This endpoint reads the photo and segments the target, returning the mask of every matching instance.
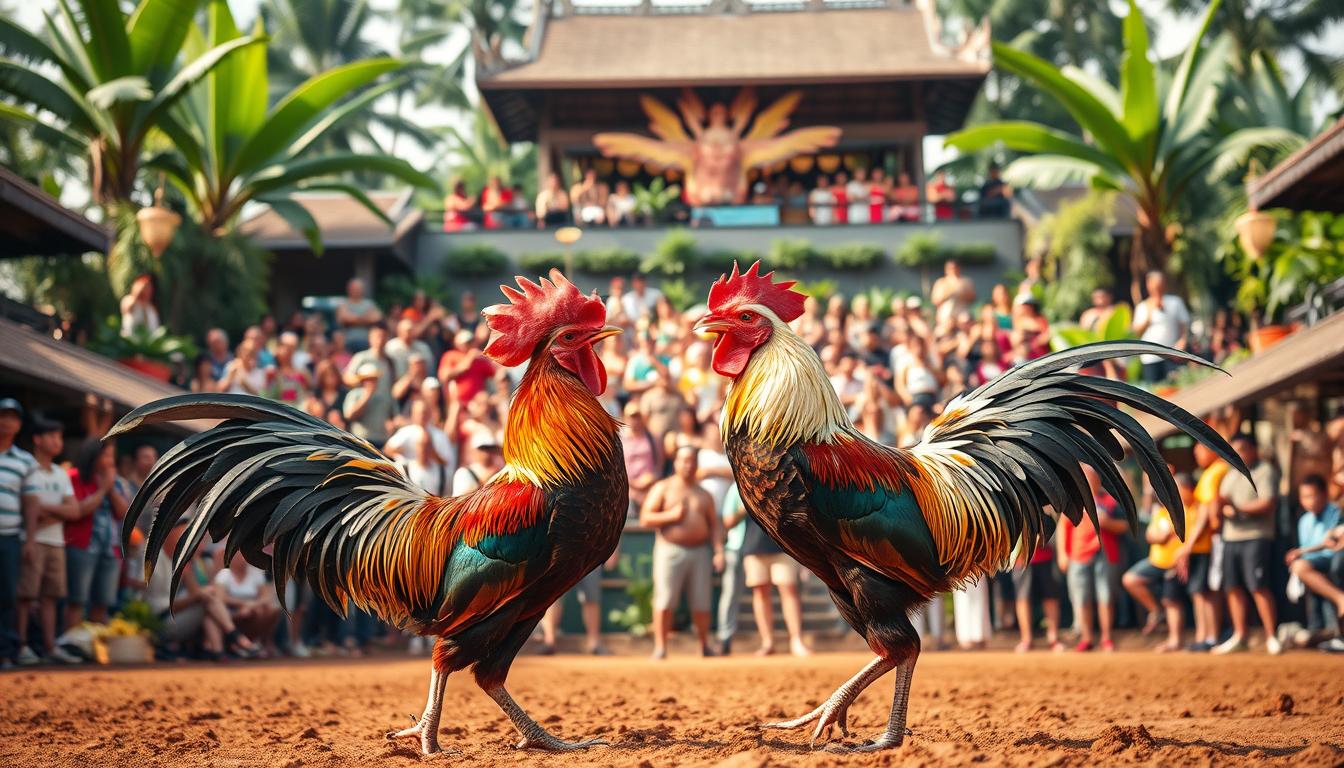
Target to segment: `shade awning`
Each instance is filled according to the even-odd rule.
[[[158,399],[184,393],[182,389],[145,376],[117,362],[72,344],[60,342],[12,321],[0,319],[0,371],[0,376],[30,381],[35,380],[54,389],[64,391],[74,396],[92,394],[110,401],[118,407],[127,411]],[[176,427],[176,431],[201,431],[213,422],[180,422],[168,428]]]
[[[1283,208],[1301,211],[1321,211],[1344,212],[1344,117],[1335,123],[1264,175],[1251,181],[1247,186],[1248,201],[1256,209]]]
[[[77,255],[89,252],[106,253],[112,240],[112,231],[61,205],[59,201],[7,168],[0,167],[0,258],[60,255]]]
[[[1331,316],[1311,327],[1300,331],[1228,370],[1228,376],[1216,373],[1175,393],[1168,400],[1199,417],[1204,417],[1228,405],[1241,405],[1267,397],[1322,375],[1344,373],[1344,311]],[[1138,418],[1142,426],[1155,438],[1165,437],[1177,431],[1173,426],[1160,419],[1142,413]]]

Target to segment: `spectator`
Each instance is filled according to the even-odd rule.
[[[1178,552],[1177,568],[1187,573],[1187,584],[1191,592],[1195,627],[1195,641],[1186,649],[1194,652],[1208,652],[1216,645],[1219,632],[1219,605],[1213,594],[1216,589],[1214,567],[1221,575],[1221,537],[1217,533],[1221,520],[1218,502],[1219,488],[1231,466],[1198,441],[1194,447],[1194,459],[1201,470],[1193,492],[1194,507],[1187,507],[1186,514],[1192,518],[1189,534]]]
[[[440,386],[438,380],[429,376],[427,360],[419,353],[412,353],[408,359],[408,366],[405,373],[394,382],[391,391],[394,400],[399,414],[406,414],[412,401],[423,396],[422,390],[426,382],[433,381],[435,387]],[[441,390],[435,389],[434,394],[438,395]]]
[[[903,402],[929,409],[938,401],[942,383],[940,379],[940,367],[936,361],[932,360],[924,336],[914,335],[907,340],[907,352],[900,365],[896,367],[896,390]]]
[[[1118,536],[1128,532],[1128,523],[1116,516],[1117,502],[1102,489],[1099,475],[1087,464],[1083,469],[1094,498],[1100,531],[1095,528],[1090,517],[1084,516],[1078,525],[1063,517],[1056,538],[1059,570],[1066,574],[1069,597],[1075,612],[1075,623],[1081,638],[1074,650],[1084,652],[1094,649],[1093,620],[1094,614],[1100,631],[1100,648],[1107,652],[1115,650],[1111,632],[1114,621],[1114,605],[1111,594],[1111,586],[1119,556]]]
[[[1290,570],[1308,589],[1331,603],[1337,619],[1344,620],[1344,590],[1330,580],[1330,569],[1338,554],[1332,549],[1332,532],[1341,526],[1341,512],[1339,506],[1328,500],[1326,480],[1320,474],[1305,476],[1297,486],[1298,500],[1301,510],[1297,525],[1297,546],[1289,550],[1285,558]]]
[[[356,353],[368,347],[369,329],[382,321],[383,315],[374,302],[367,298],[364,282],[356,277],[347,282],[346,295],[336,306],[335,315],[336,322],[343,335],[344,347]],[[333,347],[337,340],[333,337]]]
[[[439,363],[437,379],[446,386],[455,387],[457,397],[461,403],[469,403],[481,393],[486,392],[487,383],[498,374],[498,366],[483,354],[480,348],[476,345],[474,331],[464,329],[455,334],[453,348],[445,352]]]
[[[386,343],[385,351],[387,358],[392,362],[392,375],[394,379],[399,379],[406,374],[409,363],[409,358],[413,355],[419,355],[425,362],[434,358],[426,342],[420,340],[416,323],[412,318],[404,316],[397,323],[395,337]]]
[[[1288,428],[1283,434],[1284,440],[1280,455],[1288,469],[1290,488],[1297,489],[1309,477],[1314,475],[1327,476],[1330,472],[1332,459],[1330,438],[1322,428],[1314,424],[1309,408],[1301,402],[1290,404]]]
[[[818,176],[815,187],[808,195],[808,213],[813,224],[819,226],[828,226],[834,223],[835,219],[834,213],[836,199],[830,187],[830,180],[825,174]]]
[[[1166,293],[1167,284],[1165,275],[1157,270],[1146,275],[1147,298],[1136,307],[1133,318],[1132,329],[1143,340],[1183,350],[1187,347],[1190,315],[1184,302],[1178,295]],[[1157,383],[1166,379],[1175,366],[1164,358],[1154,355],[1141,355],[1142,377],[1145,382]]]
[[[197,355],[193,362],[193,372],[188,387],[190,391],[198,393],[212,393],[218,391],[218,384],[214,374],[213,366],[209,354],[202,353]]]
[[[154,277],[149,274],[141,274],[133,281],[127,295],[120,300],[121,324],[121,335],[127,337],[135,335],[145,335],[152,334],[160,328],[161,324],[156,304],[156,285]]]
[[[539,192],[536,198],[535,210],[538,228],[560,227],[570,223],[570,199],[564,190],[556,173],[552,172],[547,175],[545,183]]]
[[[1103,286],[1094,289],[1090,294],[1091,304],[1080,316],[1079,325],[1086,330],[1099,331],[1103,329],[1116,309],[1111,289]]]
[[[319,418],[327,419],[327,414],[333,411],[338,412],[342,409],[347,392],[343,379],[337,365],[333,360],[327,359],[317,363],[314,376],[314,388],[311,399],[320,403]]]
[[[392,420],[395,415],[395,403],[388,388],[382,383],[385,369],[375,362],[367,361],[358,365],[355,372],[356,383],[347,394],[343,403],[342,414],[352,434],[375,445],[381,445],[387,441]]]
[[[505,211],[512,205],[512,189],[502,185],[498,177],[491,175],[481,196],[480,206],[483,214],[483,226],[488,229],[498,229],[505,226]]]
[[[886,221],[886,204],[891,190],[890,181],[881,167],[875,167],[871,172],[867,198],[869,203],[869,210],[868,217],[869,223],[881,223]]]
[[[770,589],[773,585],[779,593],[781,608],[790,642],[789,647],[792,654],[799,657],[811,656],[811,651],[802,640],[802,614],[799,584],[800,568],[756,522],[748,517],[741,550],[745,586],[752,591],[753,612],[760,640],[757,656],[774,654],[774,627],[773,608]]]
[[[15,398],[0,398],[0,667],[7,667],[13,663],[25,639],[16,633],[18,591],[21,571],[20,564],[26,526],[22,498],[23,480],[37,464],[33,456],[15,445],[15,440],[22,426],[23,408]]]
[[[523,228],[530,225],[532,216],[523,187],[518,183],[514,183],[508,189],[510,198],[505,210],[506,221],[505,226],[512,228]]]
[[[220,391],[233,394],[263,395],[268,379],[267,371],[259,365],[256,349],[252,341],[245,339],[237,348],[235,357],[230,361],[218,386]]]
[[[1050,330],[1049,323],[1041,313],[1039,301],[1032,295],[1021,295],[1014,301],[1013,316],[1013,329],[1010,336],[1013,345],[1016,365],[1044,356],[1050,351]]]
[[[974,283],[963,274],[959,263],[953,259],[947,259],[944,264],[944,274],[933,283],[930,296],[935,309],[935,317],[938,322],[949,322],[957,313],[969,311],[976,297]]]
[[[636,323],[640,320],[649,318],[661,294],[657,289],[648,285],[645,276],[640,273],[636,273],[630,277],[630,290],[622,295],[623,308],[626,317],[631,323]]]
[[[277,655],[274,640],[281,613],[280,607],[268,582],[264,571],[246,561],[242,553],[236,552],[226,568],[220,569],[213,579],[217,593],[238,631],[260,648],[259,656],[264,657]]]
[[[646,418],[649,429],[660,441],[680,426],[683,415],[691,410],[685,400],[673,385],[667,367],[660,364],[655,370],[652,385],[639,396],[640,409]],[[691,434],[698,433],[698,429],[692,429]],[[693,422],[694,416],[692,411],[689,416]]]
[[[653,557],[653,623],[654,643],[653,660],[666,659],[673,612],[685,592],[703,657],[715,656],[709,642],[709,619],[712,574],[723,569],[723,534],[713,499],[696,481],[698,450],[688,446],[678,451],[674,461],[674,475],[654,484],[641,508],[640,523],[656,530]]]
[[[218,327],[208,330],[206,337],[206,353],[210,361],[212,378],[216,383],[223,378],[228,364],[233,360],[233,355],[229,349],[229,339],[227,333]]]
[[[948,184],[945,171],[939,169],[926,187],[925,198],[934,208],[934,215],[937,220],[948,220],[953,218],[956,199],[955,190]]]
[[[458,496],[478,489],[492,478],[504,465],[502,454],[497,438],[492,434],[482,431],[472,435],[467,443],[467,460],[454,472],[451,492],[453,496]]]
[[[834,200],[833,219],[833,224],[847,224],[849,220],[849,196],[848,192],[849,178],[845,171],[841,170],[836,173],[831,188],[832,196]]]
[[[744,578],[742,562],[742,552],[747,524],[747,512],[742,502],[737,486],[732,484],[720,508],[721,522],[725,531],[724,564],[719,601],[717,607],[717,625],[718,652],[725,656],[731,654],[733,638],[737,632]]]
[[[190,519],[190,515],[185,515],[174,524],[157,556],[157,560],[147,592],[147,602],[162,623],[156,638],[164,647],[158,652],[170,658],[199,644],[201,659],[218,660],[228,653],[240,658],[252,658],[257,652],[257,646],[236,627],[223,600],[213,584],[217,568],[202,552],[203,542],[190,557],[175,596],[171,592],[173,568],[168,552],[175,552]]]
[[[867,169],[861,166],[853,169],[853,177],[846,186],[846,198],[848,202],[848,214],[847,218],[849,224],[871,224],[869,202],[869,184],[866,179]]]
[[[919,188],[913,182],[909,173],[902,171],[897,175],[897,182],[890,192],[890,199],[892,204],[889,209],[887,217],[889,221],[916,222],[920,220],[919,197]]]
[[[1019,553],[1012,578],[1015,595],[1015,609],[1020,638],[1015,650],[1020,653],[1030,651],[1033,641],[1033,608],[1039,604],[1045,620],[1047,648],[1055,652],[1063,652],[1065,648],[1059,637],[1060,615],[1060,598],[1059,575],[1055,568],[1056,556],[1052,546],[1042,538],[1036,545],[1030,558],[1026,557],[1025,550]]]
[[[1227,597],[1234,635],[1213,649],[1214,654],[1227,654],[1246,650],[1250,604],[1253,600],[1266,634],[1266,651],[1272,655],[1282,653],[1282,646],[1276,635],[1276,607],[1270,590],[1269,567],[1276,535],[1274,517],[1278,501],[1279,473],[1273,465],[1261,459],[1255,438],[1245,433],[1232,437],[1232,445],[1251,472],[1249,480],[1238,472],[1227,472],[1219,487],[1218,510],[1222,518],[1221,531],[1223,540],[1222,585]]]
[[[577,222],[582,226],[596,226],[605,224],[606,218],[606,201],[601,192],[595,169],[588,168],[580,181],[573,185],[570,194],[570,199],[573,206]]]
[[[258,365],[264,369],[274,366],[275,360],[272,348],[274,341],[274,320],[270,315],[263,316],[262,324],[250,326],[244,330],[244,341],[249,342],[256,355]]]
[[[980,579],[953,591],[954,631],[959,647],[963,650],[982,650],[987,648],[993,629],[990,617],[990,579]]]
[[[124,517],[132,498],[125,483],[116,474],[115,446],[111,443],[104,444],[96,438],[89,438],[81,445],[69,477],[78,507],[79,518],[65,523],[64,528],[67,577],[67,595],[64,626],[69,629],[84,621],[87,606],[89,621],[106,624],[110,609],[117,604],[122,568],[120,545],[120,522]]]
[[[454,232],[471,230],[477,227],[471,219],[471,212],[476,206],[478,201],[476,197],[468,194],[466,186],[461,180],[455,180],[450,186],[450,191],[444,201],[445,214],[444,219],[444,231],[449,232]]]
[[[995,163],[991,163],[988,168],[988,175],[980,190],[979,207],[978,214],[980,218],[991,219],[1004,219],[1010,217],[1012,190],[1007,183],[1003,181],[1000,167]]]
[[[622,227],[634,225],[637,208],[637,200],[631,189],[629,182],[625,180],[617,180],[614,193],[608,196],[606,206],[606,219],[608,224],[613,227]]]
[[[384,446],[384,451],[390,456],[404,461],[409,478],[431,495],[443,495],[448,487],[447,478],[451,477],[456,468],[455,452],[446,433],[431,421],[431,407],[421,397],[411,400],[408,423],[397,430]]]
[[[29,615],[34,603],[38,603],[41,633],[47,658],[63,663],[78,663],[80,659],[56,645],[57,603],[67,597],[67,569],[65,555],[64,523],[78,521],[80,512],[68,474],[53,462],[63,449],[63,425],[40,417],[34,419],[32,431],[34,465],[23,479],[21,496],[26,530],[17,600],[17,632],[22,646],[17,658],[18,664],[36,664],[42,660],[27,643]]]
[[[266,392],[271,398],[295,406],[300,406],[308,398],[311,385],[310,379],[306,370],[297,366],[295,360],[299,340],[296,334],[286,331],[281,337],[275,352],[276,364],[266,372],[267,380]]]
[[[1155,505],[1145,533],[1145,539],[1149,545],[1148,557],[1135,564],[1123,576],[1122,583],[1131,596],[1149,613],[1143,629],[1144,636],[1158,629],[1164,614],[1168,629],[1167,639],[1153,649],[1159,652],[1173,652],[1183,649],[1182,630],[1184,614],[1184,595],[1188,590],[1184,583],[1189,580],[1189,575],[1177,567],[1182,542],[1169,511],[1160,505]],[[1193,480],[1185,473],[1179,473],[1174,476],[1185,510],[1194,508]],[[1184,531],[1179,532],[1184,538],[1189,538],[1193,529],[1194,515],[1188,513]]]
[[[646,419],[637,402],[631,401],[626,404],[623,412],[625,424],[620,433],[626,470],[629,483],[629,492],[632,516],[637,515],[653,485],[660,479],[663,462],[662,452],[658,440],[648,428]]]

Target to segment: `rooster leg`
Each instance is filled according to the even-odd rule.
[[[496,685],[486,690],[487,694],[492,698],[509,718],[523,738],[516,746],[519,749],[535,748],[547,751],[564,752],[585,749],[591,746],[607,746],[608,742],[598,739],[589,739],[575,742],[565,741],[556,737],[548,732],[522,709],[502,685]]]
[[[843,735],[848,737],[847,720],[848,708],[865,689],[895,667],[894,663],[879,656],[833,693],[822,705],[806,715],[791,720],[761,724],[761,729],[792,729],[817,721],[812,740],[813,747],[818,738],[829,738],[832,727],[838,725]]]
[[[432,665],[428,697],[425,710],[412,727],[386,734],[389,740],[407,737],[419,737],[421,744],[422,754],[427,755],[442,752],[438,742],[438,733],[446,682],[448,675],[439,671],[436,665]]]
[[[916,658],[912,657],[896,665],[896,683],[893,704],[886,730],[874,740],[863,744],[853,745],[828,745],[827,751],[842,753],[867,753],[900,746],[905,738],[910,732],[906,726],[907,708],[911,682]]]

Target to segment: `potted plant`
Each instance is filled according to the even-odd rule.
[[[110,317],[99,332],[97,337],[90,347],[94,350],[150,377],[165,382],[172,380],[172,363],[188,361],[197,354],[196,347],[188,337],[171,335],[163,325],[152,332],[138,328],[130,334],[122,334],[118,318]]]
[[[635,206],[635,211],[647,225],[654,225],[664,221],[670,208],[680,198],[681,188],[675,184],[669,185],[662,177],[653,179],[648,185],[636,185],[633,190],[636,201]]]
[[[105,625],[90,625],[95,639],[95,658],[100,664],[142,663],[153,660],[153,646],[151,640],[161,623],[145,601],[130,601]]]

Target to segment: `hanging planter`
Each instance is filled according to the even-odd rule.
[[[161,183],[156,193],[154,205],[140,209],[135,213],[141,237],[156,259],[161,257],[171,243],[182,220],[180,215],[163,205],[163,187]]]
[[[1235,222],[1235,228],[1238,234],[1238,240],[1241,247],[1250,259],[1259,260],[1273,241],[1277,225],[1277,220],[1273,215],[1267,212],[1252,210],[1238,217]]]

